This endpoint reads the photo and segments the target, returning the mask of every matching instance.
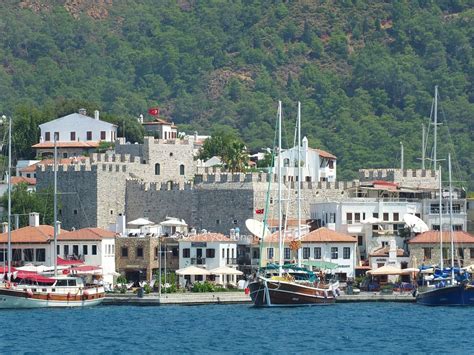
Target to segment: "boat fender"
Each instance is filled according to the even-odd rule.
[[[46,297],[48,301],[51,297],[50,293],[47,293],[46,296]]]
[[[70,292],[68,292],[67,297],[68,300],[71,296]]]
[[[11,287],[11,285],[10,281],[7,281],[6,286],[7,289],[10,289]]]
[[[336,288],[335,291],[336,296],[340,296],[340,292],[338,288]]]

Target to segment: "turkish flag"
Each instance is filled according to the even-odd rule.
[[[154,116],[158,116],[159,114],[159,108],[157,107],[155,108],[150,108],[148,111],[149,114]]]
[[[263,214],[264,213],[264,209],[257,209],[255,210],[256,214]]]

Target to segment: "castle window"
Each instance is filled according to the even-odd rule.
[[[171,151],[169,155],[171,158],[173,155],[173,153]]]
[[[138,258],[142,258],[143,256],[143,248],[141,247],[137,247],[136,252],[136,254]]]
[[[121,250],[121,256],[124,257],[128,257],[128,248],[126,247],[122,247]]]
[[[155,175],[160,175],[160,165],[161,164],[157,163],[155,165]]]
[[[220,220],[218,218],[216,221],[216,225],[219,225],[220,224]]]
[[[75,209],[76,210],[73,210],[74,215],[77,215],[78,213],[79,212]]]
[[[180,170],[180,175],[185,175],[185,167],[182,163],[179,168]]]
[[[113,215],[114,211],[112,210],[110,210],[110,214]]]

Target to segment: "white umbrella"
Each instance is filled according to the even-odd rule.
[[[181,275],[209,275],[211,274],[210,271],[202,268],[197,267],[193,265],[185,268],[179,269],[176,272],[176,274]]]
[[[243,272],[238,270],[237,269],[225,266],[223,266],[210,270],[210,273],[214,275],[243,275]]]
[[[399,275],[403,274],[403,270],[394,266],[386,265],[376,269],[368,271],[367,273],[373,275]]]
[[[161,226],[178,226],[176,227],[182,226],[184,227],[188,225],[183,221],[185,220],[175,219],[170,219],[160,223]]]
[[[145,218],[138,218],[138,219],[128,222],[128,225],[134,225],[138,226],[151,225],[155,224],[155,223]]]

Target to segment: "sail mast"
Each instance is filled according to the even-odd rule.
[[[54,194],[53,198],[54,204],[53,209],[54,207],[54,245],[53,247],[54,249],[52,254],[54,259],[54,275],[57,276],[57,233],[58,235],[57,226],[57,137],[55,132],[54,135],[54,158],[53,162],[54,182]]]
[[[282,224],[282,186],[281,182],[282,178],[281,163],[281,156],[282,148],[281,150],[282,142],[282,134],[281,130],[282,124],[282,103],[283,102],[279,101],[278,114],[278,195],[279,217],[279,275],[282,276],[283,254],[283,247]]]
[[[302,176],[301,157],[301,104],[302,103],[298,102],[298,120],[297,124],[298,128],[298,152],[297,156],[298,172],[298,180],[297,182],[298,186],[297,190],[298,206],[298,241],[302,240],[301,239],[301,180]],[[301,267],[302,255],[302,250],[300,245],[298,248],[298,266]]]
[[[440,267],[442,271],[444,267],[443,254],[443,250],[442,229],[442,185],[441,170],[441,166],[439,166],[439,222],[440,230],[439,228],[440,234]]]
[[[9,116],[9,130],[8,153],[8,183],[7,181],[8,187],[8,248],[8,252],[7,250],[8,256],[8,281],[11,281],[11,274],[12,276],[11,267],[12,256],[11,239],[11,232],[12,227],[11,222],[11,216],[12,218],[11,211],[12,208],[11,203],[11,193],[12,189],[11,176],[11,159],[12,153],[11,155],[12,135],[12,120]],[[7,119],[4,115],[2,118]]]
[[[437,169],[437,128],[438,124],[437,119],[437,105],[438,91],[438,87],[436,84],[435,88],[435,92],[434,111],[434,138],[433,157],[433,170],[436,171]]]
[[[454,247],[453,232],[452,209],[453,211],[452,202],[452,181],[451,160],[451,156],[449,152],[448,156],[449,188],[449,206],[450,212],[449,210],[450,225],[450,229],[451,251],[451,268],[452,278],[454,282]]]

